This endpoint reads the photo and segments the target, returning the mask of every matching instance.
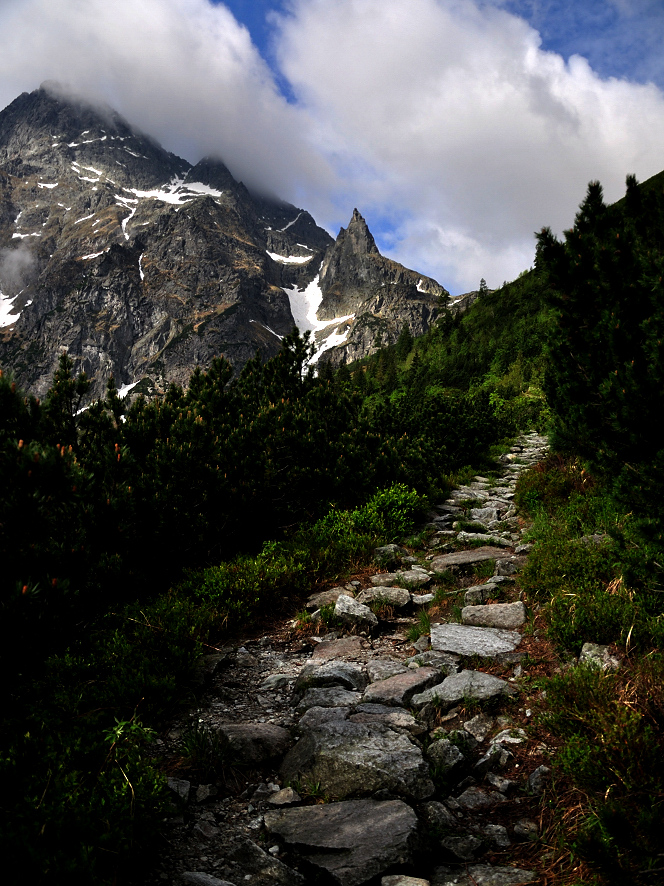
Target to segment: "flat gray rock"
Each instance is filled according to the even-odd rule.
[[[433,650],[468,656],[476,654],[485,657],[493,657],[502,653],[513,652],[521,642],[521,635],[516,632],[502,629],[453,624],[431,625],[431,642]]]
[[[439,768],[443,773],[447,773],[464,761],[464,756],[457,746],[447,739],[441,739],[431,743],[427,749],[427,756],[433,765]]]
[[[331,661],[322,663],[313,661],[305,665],[298,676],[294,688],[294,693],[303,692],[308,689],[318,687],[338,686],[350,690],[363,691],[369,682],[363,667],[357,663]]]
[[[296,846],[309,863],[328,872],[339,886],[359,886],[393,866],[410,863],[411,846],[417,830],[417,818],[412,809],[400,800],[378,801],[366,799],[265,813],[265,825],[268,831],[282,838],[286,843]]]
[[[522,869],[511,867],[496,867],[480,864],[471,864],[462,869],[456,868],[437,868],[431,881],[431,886],[525,886],[538,880],[538,876],[532,872]]]
[[[361,694],[337,687],[330,687],[328,688],[313,688],[306,691],[296,708],[298,714],[302,714],[312,707],[319,707],[328,708],[352,706],[357,704],[361,699]]]
[[[370,725],[374,723],[383,724],[393,729],[407,731],[413,735],[420,735],[427,731],[425,726],[410,713],[402,708],[385,706],[378,704],[360,704],[349,718],[351,722],[364,723]]]
[[[441,676],[440,671],[435,668],[425,666],[417,669],[408,669],[387,679],[371,684],[365,691],[362,699],[363,703],[375,703],[384,705],[405,707],[409,704],[412,697],[438,682]]]
[[[340,595],[337,600],[335,606],[334,615],[345,623],[362,628],[369,629],[378,625],[378,619],[369,608],[346,595]]]
[[[382,790],[410,799],[420,800],[431,796],[434,790],[421,750],[406,735],[396,732],[382,724],[366,724],[347,721],[334,721],[305,733],[284,759],[281,772],[285,781],[301,781],[307,784],[318,784],[323,793],[334,799],[363,796]]]
[[[281,758],[288,750],[293,741],[289,731],[274,724],[262,723],[237,723],[220,725],[217,729],[225,735],[229,742],[231,752],[236,761],[248,765],[260,765]]]
[[[493,726],[494,722],[493,718],[481,712],[470,720],[463,723],[464,730],[474,737],[476,741],[481,743],[487,737]]]
[[[367,663],[367,673],[371,683],[384,680],[402,673],[406,673],[408,669],[400,662],[389,659],[373,659]]]
[[[500,536],[474,532],[458,531],[457,540],[461,543],[467,543],[477,541],[488,543],[494,546],[503,547],[512,547],[512,543]]]
[[[444,674],[451,675],[458,672],[460,668],[458,655],[428,649],[406,659],[407,666],[422,666],[427,665],[439,670]]]
[[[244,875],[250,874],[268,878],[268,882],[275,882],[284,886],[305,886],[306,882],[303,876],[266,852],[246,837],[241,837],[232,845],[228,858],[241,867]],[[267,814],[276,815],[285,814],[285,810]]]
[[[414,568],[409,570],[396,573],[397,580],[410,585],[419,587],[427,584],[431,581],[433,576],[423,569]]]
[[[412,594],[411,597],[412,604],[415,606],[423,606],[433,602],[435,599],[435,594],[431,593],[426,594]]]
[[[410,702],[413,707],[419,708],[436,700],[443,709],[449,709],[465,698],[471,698],[481,702],[500,695],[509,695],[514,691],[507,682],[499,678],[477,671],[465,670],[457,674],[447,677],[443,682],[412,697]]]
[[[315,729],[329,722],[347,719],[351,712],[354,708],[349,706],[331,707],[312,706],[301,717],[298,724],[298,731],[302,732],[308,730]]]
[[[511,630],[522,626],[526,619],[526,609],[522,601],[511,603],[465,606],[462,611],[462,621],[466,625],[500,628]]]
[[[497,508],[489,507],[484,507],[482,508],[474,508],[470,510],[470,519],[479,521],[484,523],[488,523],[498,519],[498,512]]]
[[[364,590],[359,593],[356,598],[358,603],[367,605],[372,602],[377,601],[384,602],[391,606],[402,608],[409,605],[411,600],[410,592],[406,589],[395,586],[382,586],[378,585]]]
[[[351,592],[345,587],[336,587],[325,591],[317,593],[309,597],[305,608],[309,611],[312,612],[324,606],[335,605],[339,596],[343,595],[348,596],[353,596]]]
[[[356,660],[363,652],[362,642],[360,638],[355,636],[321,642],[315,648],[312,655],[312,660],[320,660],[324,661],[339,660]]]
[[[429,880],[402,875],[391,875],[382,878],[381,882],[381,886],[430,886]]]
[[[464,808],[470,811],[475,811],[490,808],[505,801],[504,795],[496,791],[488,791],[476,786],[471,786],[464,791],[460,796],[456,798],[458,803]]]
[[[286,674],[270,674],[259,687],[260,691],[276,690],[284,688],[293,680],[293,677]]]
[[[486,546],[472,550],[455,552],[438,556],[432,560],[430,565],[432,570],[436,572],[442,572],[472,566],[488,560],[502,558],[504,557],[504,549],[497,547]]]
[[[209,874],[202,872],[184,872],[180,875],[183,882],[192,886],[235,886],[235,884],[225,880],[221,880]]]

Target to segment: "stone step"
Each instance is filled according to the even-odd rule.
[[[514,631],[488,627],[479,627],[455,624],[431,625],[431,645],[433,650],[453,653],[466,656],[476,655],[491,658],[501,654],[514,652],[521,641],[521,635]]]

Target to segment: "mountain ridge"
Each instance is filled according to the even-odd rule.
[[[196,364],[205,368],[215,356],[223,355],[239,368],[259,350],[265,359],[278,353],[281,338],[293,329],[293,303],[318,277],[316,338],[327,359],[340,364],[372,352],[381,340],[394,341],[406,322],[415,336],[427,330],[446,291],[438,284],[382,256],[358,210],[335,242],[307,211],[280,200],[252,194],[217,157],[206,157],[193,165],[166,150],[111,109],[68,97],[58,85],[48,82],[32,93],[24,93],[0,113],[0,361],[24,387],[42,397],[48,388],[60,354],[65,349],[93,381],[91,396],[100,397],[111,374],[118,387],[149,395],[163,393],[171,382],[185,385]],[[341,317],[346,325],[338,332],[333,322]]]

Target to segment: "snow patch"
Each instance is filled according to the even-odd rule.
[[[81,218],[74,223],[74,224],[78,224],[84,221],[94,217],[94,213],[93,213],[89,215]]]
[[[20,316],[20,312],[16,313],[11,313],[14,309],[13,304],[18,296],[5,296],[0,290],[0,328],[4,328],[10,326],[18,320]]]
[[[266,250],[266,253],[275,261],[287,264],[303,264],[310,261],[313,256],[283,256]]]
[[[52,189],[57,187],[59,183],[58,182],[54,183],[48,183],[38,182],[38,187],[42,189]]]
[[[290,222],[283,228],[278,232],[283,232],[287,230],[289,228],[296,223],[303,214],[303,212],[299,212],[295,219],[294,219]]]
[[[157,189],[146,191],[125,188],[124,190],[134,194],[141,199],[155,199],[178,206],[185,205],[197,197],[204,196],[221,197],[224,193],[200,182],[190,182],[184,185],[184,178],[175,177],[169,184]]]
[[[319,274],[314,279],[303,291],[295,287],[284,289],[289,298],[291,309],[295,323],[301,333],[308,331],[315,335],[317,346],[317,350],[310,363],[316,363],[322,354],[331,348],[344,343],[348,336],[350,325],[343,334],[337,332],[338,327],[345,323],[350,324],[354,318],[354,314],[338,317],[331,320],[318,320],[316,314],[323,297],[319,282]],[[328,334],[324,334],[324,330],[329,330]]]
[[[99,252],[91,254],[86,255],[81,257],[81,260],[88,260],[96,258],[104,254],[107,250],[108,249],[106,249]]]
[[[265,324],[260,322],[261,321],[253,320],[253,319],[248,322],[252,323],[256,323],[264,328],[280,340],[284,337],[280,335],[273,331],[270,327]]]
[[[120,398],[124,398],[139,382],[135,382],[133,383],[124,385],[119,389],[117,393]]]
[[[139,265],[139,272],[141,281],[143,281],[145,276],[142,267],[142,262],[144,254],[145,253],[142,253],[139,258],[138,267]]]

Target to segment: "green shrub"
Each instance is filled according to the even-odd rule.
[[[573,778],[575,785],[589,796],[588,812],[576,834],[566,834],[566,840],[602,879],[603,883],[625,886],[637,882],[655,882],[646,872],[660,867],[664,843],[661,826],[664,809],[664,763],[661,752],[664,730],[664,658],[658,654],[644,658],[628,673],[607,674],[595,668],[578,667],[549,681],[547,688],[547,710],[541,725],[566,742],[553,762],[559,772]]]

